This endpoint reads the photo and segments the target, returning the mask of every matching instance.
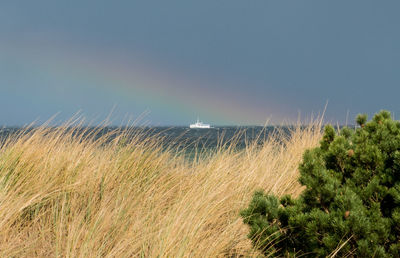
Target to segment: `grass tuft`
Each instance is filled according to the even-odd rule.
[[[222,146],[208,155],[199,149],[190,161],[177,150],[162,145],[163,139],[159,136],[150,137],[140,131],[114,131],[97,138],[94,133],[82,131],[78,127],[61,126],[56,128],[38,127],[3,140],[0,151],[0,257],[64,256],[69,257],[91,257],[95,256],[124,257],[130,256],[147,257],[185,257],[254,256],[258,255],[247,238],[248,229],[242,222],[238,212],[247,206],[255,190],[260,189],[279,195],[287,194],[298,195],[302,189],[297,181],[299,164],[304,150],[316,146],[321,137],[321,123],[317,121],[305,127],[295,126],[289,136],[278,130],[261,145],[249,142],[244,150],[237,151],[234,139],[229,146]]]

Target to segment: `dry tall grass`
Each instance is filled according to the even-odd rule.
[[[256,254],[247,238],[248,230],[239,216],[239,211],[246,207],[255,189],[263,189],[278,194],[297,194],[302,190],[296,181],[298,174],[297,168],[305,149],[315,146],[321,138],[320,123],[316,122],[305,128],[296,127],[288,139],[278,132],[268,138],[261,147],[250,143],[243,151],[237,151],[232,147],[222,148],[205,158],[189,161],[172,149],[165,151],[157,137],[145,137],[139,132],[126,142],[126,133],[110,141],[110,134],[96,140],[90,135],[77,134],[61,126],[55,130],[42,127],[25,134],[9,137],[0,149],[0,257],[64,256],[69,257],[137,257],[188,257],[251,256]]]

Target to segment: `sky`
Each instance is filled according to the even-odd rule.
[[[325,121],[344,124],[353,122],[357,113],[373,114],[384,108],[400,116],[400,1],[338,0],[271,1],[267,0],[138,1],[74,0],[62,1],[46,0],[24,1],[2,0],[0,4],[0,126],[19,126],[34,122],[41,123],[56,115],[56,121],[65,121],[78,112],[90,123],[98,123],[109,117],[112,124],[119,125],[138,119],[141,124],[174,126],[187,125],[198,118],[215,125],[255,125],[293,123],[322,113],[326,105]]]

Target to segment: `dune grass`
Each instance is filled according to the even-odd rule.
[[[316,146],[321,137],[321,123],[317,120],[306,127],[295,126],[289,137],[278,131],[269,137],[261,146],[249,142],[246,148],[238,151],[235,147],[235,141],[210,153],[204,152],[189,160],[174,149],[165,149],[159,136],[148,137],[142,132],[113,132],[96,139],[93,134],[85,133],[64,125],[56,128],[39,127],[23,134],[10,136],[2,142],[0,153],[0,257],[47,257],[51,256],[74,257],[193,257],[248,256],[259,255],[252,247],[247,237],[248,228],[242,222],[238,212],[247,206],[255,190],[262,189],[277,194],[299,194],[302,189],[297,182],[298,172],[297,168],[305,149]]]

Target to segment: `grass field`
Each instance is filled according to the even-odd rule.
[[[304,128],[299,126],[292,130],[290,138],[277,131],[261,146],[249,143],[246,148],[239,151],[234,147],[234,142],[211,153],[198,153],[195,159],[189,160],[174,149],[165,150],[158,136],[146,137],[140,133],[128,136],[129,132],[121,133],[114,139],[111,133],[95,140],[93,136],[74,132],[62,126],[55,130],[44,127],[34,129],[28,133],[11,136],[4,141],[0,151],[0,257],[46,257],[51,256],[74,257],[191,257],[248,256],[259,255],[252,247],[247,237],[248,228],[242,222],[238,212],[247,206],[255,190],[262,189],[279,195],[287,193],[297,195],[303,190],[297,182],[299,164],[304,150],[316,146],[321,137],[321,123],[317,121]]]

